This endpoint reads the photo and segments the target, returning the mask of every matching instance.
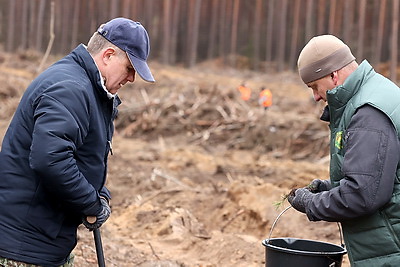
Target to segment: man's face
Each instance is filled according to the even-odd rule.
[[[318,101],[322,100],[325,102],[327,101],[326,92],[336,87],[336,84],[334,79],[333,78],[333,74],[331,74],[315,81],[308,83],[307,86],[311,89],[312,89],[314,100],[318,102]]]
[[[105,85],[108,91],[112,94],[116,94],[120,88],[128,82],[134,82],[136,73],[127,56],[125,52],[121,51],[116,51],[110,54],[105,69],[102,74],[105,81]]]

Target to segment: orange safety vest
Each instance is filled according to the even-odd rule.
[[[259,104],[263,106],[264,107],[270,107],[272,104],[272,93],[269,89],[265,89],[261,91],[259,95]]]
[[[248,101],[250,99],[251,95],[251,89],[245,86],[241,85],[242,86],[239,86],[238,90],[239,90],[241,94],[241,98],[245,101]]]

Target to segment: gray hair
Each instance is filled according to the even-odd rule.
[[[88,52],[92,55],[96,55],[98,53],[103,49],[107,47],[111,47],[115,49],[117,51],[117,55],[124,54],[125,54],[123,50],[122,50],[118,47],[110,42],[100,34],[96,31],[89,40],[87,47]]]

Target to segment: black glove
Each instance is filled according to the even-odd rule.
[[[329,191],[332,187],[330,180],[326,180],[314,179],[307,188],[313,193],[318,193],[324,191]]]
[[[96,221],[92,223],[88,222],[87,218],[86,216],[83,220],[83,223],[88,230],[92,231],[95,229],[100,228],[103,223],[108,219],[111,213],[111,210],[107,199],[103,197],[100,197],[100,200],[102,208],[99,214],[96,215]]]
[[[288,200],[292,207],[299,211],[303,213],[306,213],[306,207],[311,200],[312,198],[313,193],[308,189],[306,188],[299,188],[293,193],[295,194],[291,194],[288,196]]]

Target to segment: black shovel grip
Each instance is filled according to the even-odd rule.
[[[105,267],[105,261],[103,251],[101,238],[100,229],[99,230],[98,228],[93,230],[94,239],[95,243],[97,257],[98,265],[100,267]]]

